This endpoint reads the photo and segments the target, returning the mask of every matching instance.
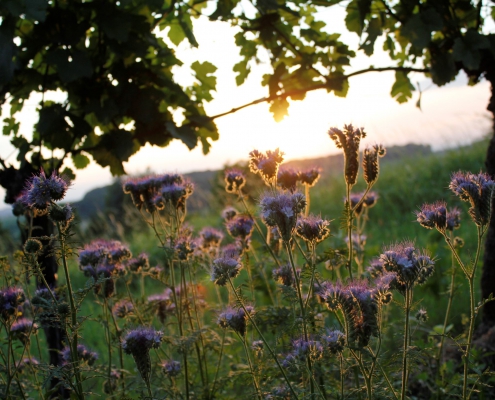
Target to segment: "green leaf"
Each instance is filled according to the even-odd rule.
[[[347,13],[345,20],[347,28],[351,31],[356,33],[361,36],[364,28],[364,22],[368,13],[370,12],[372,0],[352,0],[348,5],[346,9]]]
[[[366,29],[367,37],[363,44],[359,47],[364,50],[365,54],[369,56],[373,54],[375,41],[382,33],[382,30],[380,20],[377,18],[372,18],[369,22]]]
[[[5,18],[0,25],[0,87],[10,81],[14,73],[14,63],[13,59],[16,53],[17,48],[13,41],[14,39],[15,22],[13,18]]]
[[[190,44],[194,47],[198,47],[199,45],[194,35],[193,30],[192,22],[189,14],[188,13],[184,13],[179,10],[179,12],[178,21],[180,26],[184,32]]]
[[[445,84],[454,80],[458,72],[455,65],[454,58],[452,54],[447,52],[442,52],[440,53],[436,53],[434,56],[432,55],[430,71],[432,76],[432,79],[435,84],[439,86],[445,85]]]
[[[122,13],[113,13],[101,19],[101,27],[103,31],[108,38],[113,39],[119,42],[127,42],[129,37],[130,32],[132,27],[132,20],[126,15]]]
[[[68,168],[70,167],[65,167],[60,173],[60,175],[65,177],[72,181],[76,179],[76,176],[72,169]]]
[[[413,45],[419,49],[423,49],[427,47],[431,39],[431,31],[427,28],[426,24],[422,20],[420,14],[414,14],[402,27],[400,33],[403,37],[407,38]]]
[[[412,91],[414,90],[414,86],[411,83],[406,73],[401,71],[397,71],[395,75],[396,80],[391,90],[391,95],[397,102],[402,103],[407,102],[412,96]]]
[[[88,52],[78,50],[72,51],[64,49],[57,49],[47,55],[47,59],[48,63],[56,65],[58,74],[59,74],[61,80],[66,83],[72,82],[84,77],[91,77],[93,70],[92,65],[87,53]]]
[[[79,169],[83,169],[89,165],[90,161],[89,157],[86,156],[86,155],[79,153],[80,154],[76,154],[72,155],[72,160],[75,167],[75,168]]]
[[[172,122],[167,122],[165,125],[167,129],[171,136],[182,141],[187,147],[191,150],[196,147],[198,138],[195,131],[191,126],[185,125],[178,127]]]
[[[462,62],[465,68],[469,70],[477,70],[482,59],[479,50],[488,48],[490,45],[489,40],[484,36],[473,30],[468,30],[464,37],[456,38],[453,47],[453,55],[455,60]]]
[[[42,22],[44,22],[46,18],[46,12],[49,2],[46,0],[24,0],[26,8],[25,14],[27,19],[36,20]]]
[[[195,86],[197,96],[199,101],[203,100],[211,101],[213,98],[210,92],[216,90],[216,78],[213,74],[217,69],[217,67],[211,63],[207,61],[203,62],[196,61],[191,65],[191,69],[195,72],[195,77],[201,84]]]
[[[247,78],[250,72],[250,69],[247,61],[243,60],[234,65],[233,70],[235,72],[239,72],[236,76],[236,82],[237,86],[239,86],[243,84]]]
[[[126,173],[123,167],[123,162],[128,161],[129,157],[135,153],[140,147],[134,140],[132,135],[130,132],[123,130],[114,130],[101,136],[97,147],[92,151],[92,155],[95,161],[100,165],[104,167],[109,166],[112,175],[122,175]]]
[[[278,122],[283,121],[284,117],[289,115],[288,113],[289,103],[286,98],[278,98],[274,100],[270,106],[269,111],[272,112],[275,121]]]
[[[177,46],[186,38],[186,35],[180,24],[174,21],[174,22],[170,24],[170,28],[168,32],[168,36],[172,43]]]

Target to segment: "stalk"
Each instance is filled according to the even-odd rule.
[[[213,399],[216,384],[222,359],[226,332],[227,331],[223,330],[222,341],[220,353],[215,374],[215,377],[212,386],[209,396],[209,399]]]
[[[407,355],[409,344],[409,316],[412,299],[412,294],[410,288],[406,288],[405,297],[405,314],[404,337],[403,353],[402,368],[402,379],[401,400],[405,400],[406,396],[407,380],[408,376],[407,365]]]
[[[251,373],[254,388],[256,392],[257,396],[259,400],[262,400],[261,391],[258,383],[256,377],[255,373],[249,353],[249,352],[246,341],[246,336],[245,334],[242,338],[241,336],[237,331],[236,333],[243,345],[248,363]]]

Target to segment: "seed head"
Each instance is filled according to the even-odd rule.
[[[342,148],[344,152],[345,165],[344,170],[345,180],[348,185],[352,186],[356,183],[359,167],[359,148],[360,140],[366,136],[363,128],[356,129],[350,124],[348,125],[344,125],[343,132],[336,128],[330,128],[328,133],[330,137],[335,143],[338,148]]]
[[[37,239],[33,238],[30,238],[25,242],[24,247],[24,251],[28,254],[35,254],[39,253],[42,249],[43,247],[41,242]]]
[[[368,185],[372,185],[377,181],[379,173],[379,158],[385,156],[386,152],[385,148],[381,145],[375,145],[371,147],[367,147],[364,151],[363,156],[363,160],[362,164],[363,168],[363,174],[365,181]]]

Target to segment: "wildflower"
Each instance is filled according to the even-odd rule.
[[[10,331],[13,337],[18,340],[25,345],[29,343],[30,335],[32,334],[36,334],[38,327],[38,325],[31,320],[24,318],[20,318],[13,323],[11,327]]]
[[[226,223],[226,227],[231,236],[242,241],[242,242],[246,243],[250,237],[252,233],[254,226],[254,220],[250,216],[238,214]]]
[[[426,309],[422,308],[420,308],[417,312],[415,317],[418,321],[423,323],[427,321],[428,319],[428,315]]]
[[[364,180],[369,186],[373,184],[377,181],[379,172],[379,158],[383,157],[386,153],[385,148],[381,145],[375,145],[371,147],[367,147],[364,151],[363,156],[363,161],[362,163]]]
[[[185,235],[181,234],[177,239],[174,246],[175,251],[179,260],[184,261],[188,260],[194,252],[196,246],[194,242],[189,235]]]
[[[356,129],[350,124],[348,125],[344,125],[343,132],[335,127],[330,128],[328,133],[330,137],[335,143],[338,148],[343,148],[345,161],[344,174],[347,185],[352,186],[356,184],[359,166],[359,148],[360,140],[366,136],[363,128]]]
[[[278,173],[277,178],[277,183],[282,189],[290,191],[292,193],[296,191],[296,186],[299,179],[299,172],[291,168],[281,168]]]
[[[306,207],[306,200],[303,194],[297,193],[292,194],[280,194],[275,196],[265,195],[261,200],[260,205],[262,213],[262,217],[267,226],[273,227],[276,226],[284,242],[289,242],[296,225],[298,215]]]
[[[259,150],[254,150],[249,153],[250,157],[249,165],[251,172],[260,174],[260,175],[267,185],[274,184],[278,172],[279,166],[283,161],[283,157],[284,153],[277,149],[273,151],[268,150],[265,155],[258,151]]]
[[[56,204],[52,204],[49,209],[49,215],[52,221],[59,223],[63,230],[67,229],[70,223],[74,218],[74,213],[72,208],[69,204],[63,205],[65,206],[60,206]]]
[[[170,360],[163,362],[161,366],[164,373],[164,374],[171,378],[176,376],[180,374],[181,369],[181,365],[179,361],[171,360]]]
[[[446,229],[450,231],[454,231],[452,230],[457,229],[460,227],[460,211],[456,206],[448,211],[446,216],[447,220],[447,225]]]
[[[365,207],[369,208],[373,207],[376,203],[378,198],[378,194],[373,191],[369,191],[363,199],[364,193],[366,192],[355,193],[351,193],[350,198],[350,206],[354,211],[355,215],[358,216],[364,211]],[[363,200],[361,203],[361,198]],[[359,204],[358,208],[356,206]],[[346,200],[348,199],[343,199]]]
[[[122,244],[121,242],[114,240],[107,241],[102,239],[92,241],[90,244],[84,246],[83,250],[79,254],[79,263],[81,267],[88,266],[96,267],[102,263],[107,263],[116,264],[130,258],[132,255],[128,247]]]
[[[323,347],[320,341],[310,338],[307,340],[303,338],[299,338],[292,341],[292,349],[291,353],[294,357],[300,361],[304,361],[308,357],[312,359],[313,361],[321,358],[323,354]]]
[[[32,357],[24,357],[22,360],[17,363],[17,371],[21,373],[22,373],[25,368],[28,367],[36,368],[40,363],[36,358]]]
[[[443,201],[437,201],[436,203],[430,204],[425,204],[421,207],[420,211],[416,212],[417,220],[420,224],[422,226],[428,229],[436,228],[439,231],[444,233],[447,228],[447,212],[446,203]]]
[[[202,229],[199,233],[201,241],[200,248],[205,251],[212,253],[215,253],[221,242],[224,236],[222,232],[214,228],[207,227]]]
[[[168,185],[163,186],[161,190],[161,194],[163,199],[166,203],[171,205],[172,209],[178,210],[185,211],[186,201],[188,197],[190,197],[194,190],[194,186],[190,181],[185,181],[179,184],[175,183]]]
[[[27,181],[25,192],[23,200],[28,207],[42,210],[46,210],[49,204],[50,204],[54,201],[58,201],[64,198],[69,185],[67,178],[59,176],[54,171],[48,178],[42,169],[38,175],[35,175]]]
[[[328,229],[329,221],[321,219],[322,218],[312,215],[298,218],[295,230],[296,234],[302,238],[306,241],[314,245],[322,241],[330,235],[330,229]]]
[[[290,264],[285,264],[277,268],[272,271],[274,279],[285,286],[292,286],[294,285],[296,281],[295,279],[293,270]],[[296,269],[296,271],[299,277],[299,275],[301,271],[300,269]]]
[[[149,270],[150,266],[148,255],[146,253],[142,253],[136,258],[129,259],[126,263],[126,266],[130,271],[135,273]]]
[[[98,354],[89,350],[83,345],[79,344],[77,347],[78,359],[79,361],[87,363],[90,367],[98,358]],[[72,362],[71,353],[71,349],[67,346],[61,350],[62,362],[63,365],[66,365]]]
[[[29,238],[25,243],[24,245],[24,249],[25,253],[30,254],[36,254],[40,252],[42,250],[43,246],[41,242],[37,239],[33,238]]]
[[[107,379],[103,384],[103,390],[105,394],[112,394],[117,388],[117,384],[118,380],[122,379],[122,373],[112,368],[110,374],[109,379]]]
[[[345,342],[345,334],[338,330],[327,330],[326,334],[321,336],[321,341],[323,345],[327,348],[330,354],[334,355],[340,353],[344,350]]]
[[[244,336],[246,332],[247,322],[248,317],[246,315],[245,311],[241,308],[237,310],[229,307],[221,313],[219,315],[217,322],[219,326],[225,329],[230,327],[236,332],[242,336]],[[247,312],[251,315],[253,315],[255,309],[251,306],[246,306]]]
[[[495,181],[491,179],[489,175],[485,173],[473,174],[468,172],[464,173],[460,171],[453,174],[451,180],[449,187],[462,201],[469,202],[471,206],[469,210],[469,213],[476,225],[481,226],[487,225],[489,223],[491,212],[491,205],[495,190]]]
[[[25,197],[27,191],[23,190],[15,200],[15,201],[12,205],[12,212],[15,217],[23,216],[28,210],[27,201]]]
[[[133,312],[134,308],[133,303],[125,299],[123,299],[117,302],[116,302],[112,308],[112,312],[115,317],[120,318],[124,318],[126,317]]]
[[[261,340],[256,340],[252,342],[251,347],[251,348],[257,357],[259,357],[262,355],[264,348],[264,342]]]
[[[24,292],[22,288],[8,287],[0,291],[0,317],[5,320],[6,320],[17,315],[19,307],[24,303],[26,299]]]
[[[407,242],[398,243],[387,248],[379,257],[378,261],[384,271],[395,272],[397,277],[397,283],[396,288],[403,295],[406,289],[411,288],[416,284],[423,284],[429,276],[431,276],[434,270],[434,262],[429,255],[424,252],[422,254],[418,254],[413,242]]]
[[[149,384],[151,369],[150,349],[159,347],[163,338],[163,332],[154,330],[153,328],[140,327],[128,332],[122,343],[122,347],[125,353],[132,355],[136,363],[137,368],[141,376],[146,383]]]
[[[235,258],[222,257],[214,260],[211,275],[211,281],[221,286],[225,286],[229,278],[235,278],[239,273],[243,265]]]
[[[166,288],[161,294],[150,295],[147,299],[154,309],[161,323],[164,323],[168,315],[172,314],[175,308],[175,305],[172,300],[172,291],[170,288]]]
[[[244,186],[246,182],[246,178],[241,170],[234,168],[225,170],[225,178],[224,178],[226,185],[225,189],[229,193],[236,193],[240,191]]]
[[[231,258],[236,259],[238,260],[241,256],[244,250],[244,249],[241,243],[236,242],[224,246],[221,248],[220,255],[221,253],[221,258]]]
[[[315,185],[319,179],[321,175],[321,169],[316,167],[315,167],[299,172],[299,178],[302,184],[311,187]]]
[[[222,218],[227,221],[231,220],[234,217],[238,214],[239,214],[238,210],[233,207],[229,206],[222,211]]]

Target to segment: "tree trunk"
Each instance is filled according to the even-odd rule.
[[[495,295],[495,202],[493,202],[491,218],[488,230],[485,237],[485,248],[483,260],[481,283],[481,290],[482,298],[485,299],[491,294]],[[485,161],[486,171],[491,177],[495,179],[495,67],[492,63],[485,75],[486,79],[491,83],[491,96],[487,109],[493,114],[493,130],[490,142],[488,148]],[[483,325],[482,330],[485,331],[495,326],[495,301],[487,303],[482,310],[482,319]]]

